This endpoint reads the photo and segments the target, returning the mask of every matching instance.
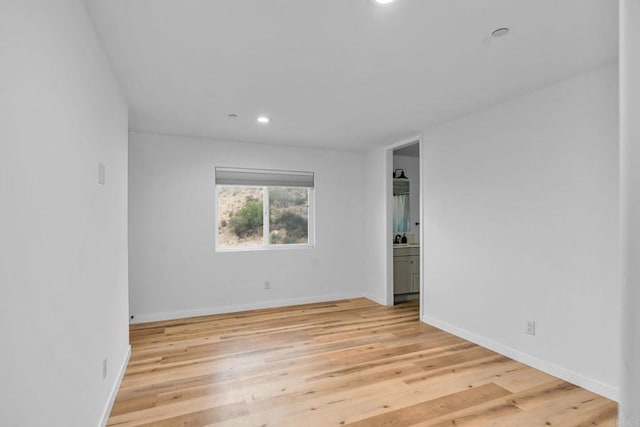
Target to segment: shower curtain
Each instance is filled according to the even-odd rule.
[[[399,195],[393,195],[393,229],[394,233],[407,233],[410,229],[410,223],[409,200],[409,194],[403,194]]]

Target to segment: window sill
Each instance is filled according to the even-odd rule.
[[[316,245],[308,244],[290,244],[288,245],[274,245],[267,247],[246,247],[230,248],[224,247],[225,248],[218,247],[214,249],[216,253],[248,252],[267,251],[299,250],[309,249],[313,249]]]

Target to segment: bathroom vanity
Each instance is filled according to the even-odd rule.
[[[394,295],[402,294],[415,293],[420,292],[420,245],[416,244],[394,244],[394,263],[393,267],[394,277]]]

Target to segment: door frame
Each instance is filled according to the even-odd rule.
[[[414,136],[398,141],[386,147],[385,152],[384,170],[385,184],[384,188],[385,194],[385,210],[386,224],[384,232],[387,243],[386,246],[386,306],[393,306],[394,302],[393,284],[393,184],[391,179],[393,172],[393,152],[401,148],[418,143],[419,147],[419,180],[420,186],[419,209],[419,219],[420,225],[419,230],[420,252],[420,295],[419,300],[421,320],[423,316],[424,276],[424,257],[423,244],[424,240],[423,203],[423,182],[424,178],[423,157],[423,137],[421,133]]]

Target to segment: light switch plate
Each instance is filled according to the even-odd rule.
[[[100,163],[98,163],[98,183],[102,185],[105,185],[106,177],[106,168],[104,164]]]

